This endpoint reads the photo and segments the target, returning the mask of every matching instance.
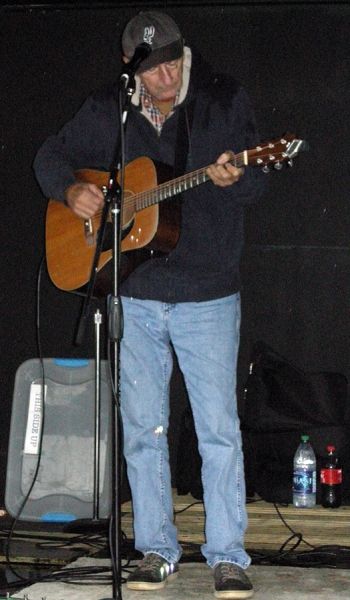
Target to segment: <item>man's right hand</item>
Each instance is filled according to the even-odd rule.
[[[90,183],[78,182],[69,186],[65,191],[65,198],[67,204],[76,215],[82,218],[87,219],[92,217],[102,208],[104,200],[104,195],[101,189],[94,184]]]

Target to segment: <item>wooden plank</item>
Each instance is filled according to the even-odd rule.
[[[277,505],[278,511],[273,504],[259,500],[247,504],[248,522],[248,528],[246,534],[246,548],[253,550],[278,550],[292,534],[290,530],[283,522],[278,513],[279,512],[288,525],[293,531],[302,535],[304,541],[314,546],[333,545],[350,546],[350,506],[344,506],[334,509],[326,509],[320,506],[309,509],[302,509],[291,506]],[[189,543],[200,544],[204,543],[204,511],[203,504],[195,500],[191,495],[179,496],[174,492],[173,497],[175,517],[175,522],[178,528],[180,541]],[[122,527],[128,537],[132,537],[132,519],[131,502],[122,505]],[[309,547],[303,541],[296,550],[304,551]],[[296,543],[294,538],[291,544]]]

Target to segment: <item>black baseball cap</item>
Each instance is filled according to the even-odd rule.
[[[173,19],[165,13],[157,12],[141,12],[128,22],[122,35],[122,47],[124,55],[130,59],[133,57],[136,47],[142,43],[146,43],[150,45],[153,51],[150,54],[142,63],[137,73],[140,73],[161,63],[175,60],[181,57],[183,53],[184,43],[181,33],[177,25]]]

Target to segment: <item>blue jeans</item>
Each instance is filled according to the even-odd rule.
[[[202,552],[210,567],[221,561],[232,562],[246,569],[251,560],[244,549],[244,534],[247,523],[245,503],[245,489],[241,438],[236,399],[236,368],[239,343],[240,311],[240,295],[236,294],[218,300],[169,304],[157,301],[122,298],[124,317],[124,334],[121,346],[121,408],[124,431],[124,452],[133,500],[135,547],[143,553],[156,552],[170,562],[177,562],[182,554],[173,520],[172,492],[167,437],[169,413],[169,383],[172,371],[172,345],[175,351],[186,385],[193,413],[202,462],[202,476],[206,520],[205,531],[205,543],[202,547]]]

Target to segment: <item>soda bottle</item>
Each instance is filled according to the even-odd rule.
[[[330,508],[336,508],[340,506],[342,501],[342,470],[339,464],[338,456],[336,454],[336,449],[334,445],[327,445],[327,457],[324,465],[320,472],[321,496],[321,503],[323,507]]]
[[[309,440],[309,435],[301,435],[301,442],[298,447],[294,456],[293,469],[293,506],[305,508],[314,507],[316,503],[316,459],[315,454]]]

